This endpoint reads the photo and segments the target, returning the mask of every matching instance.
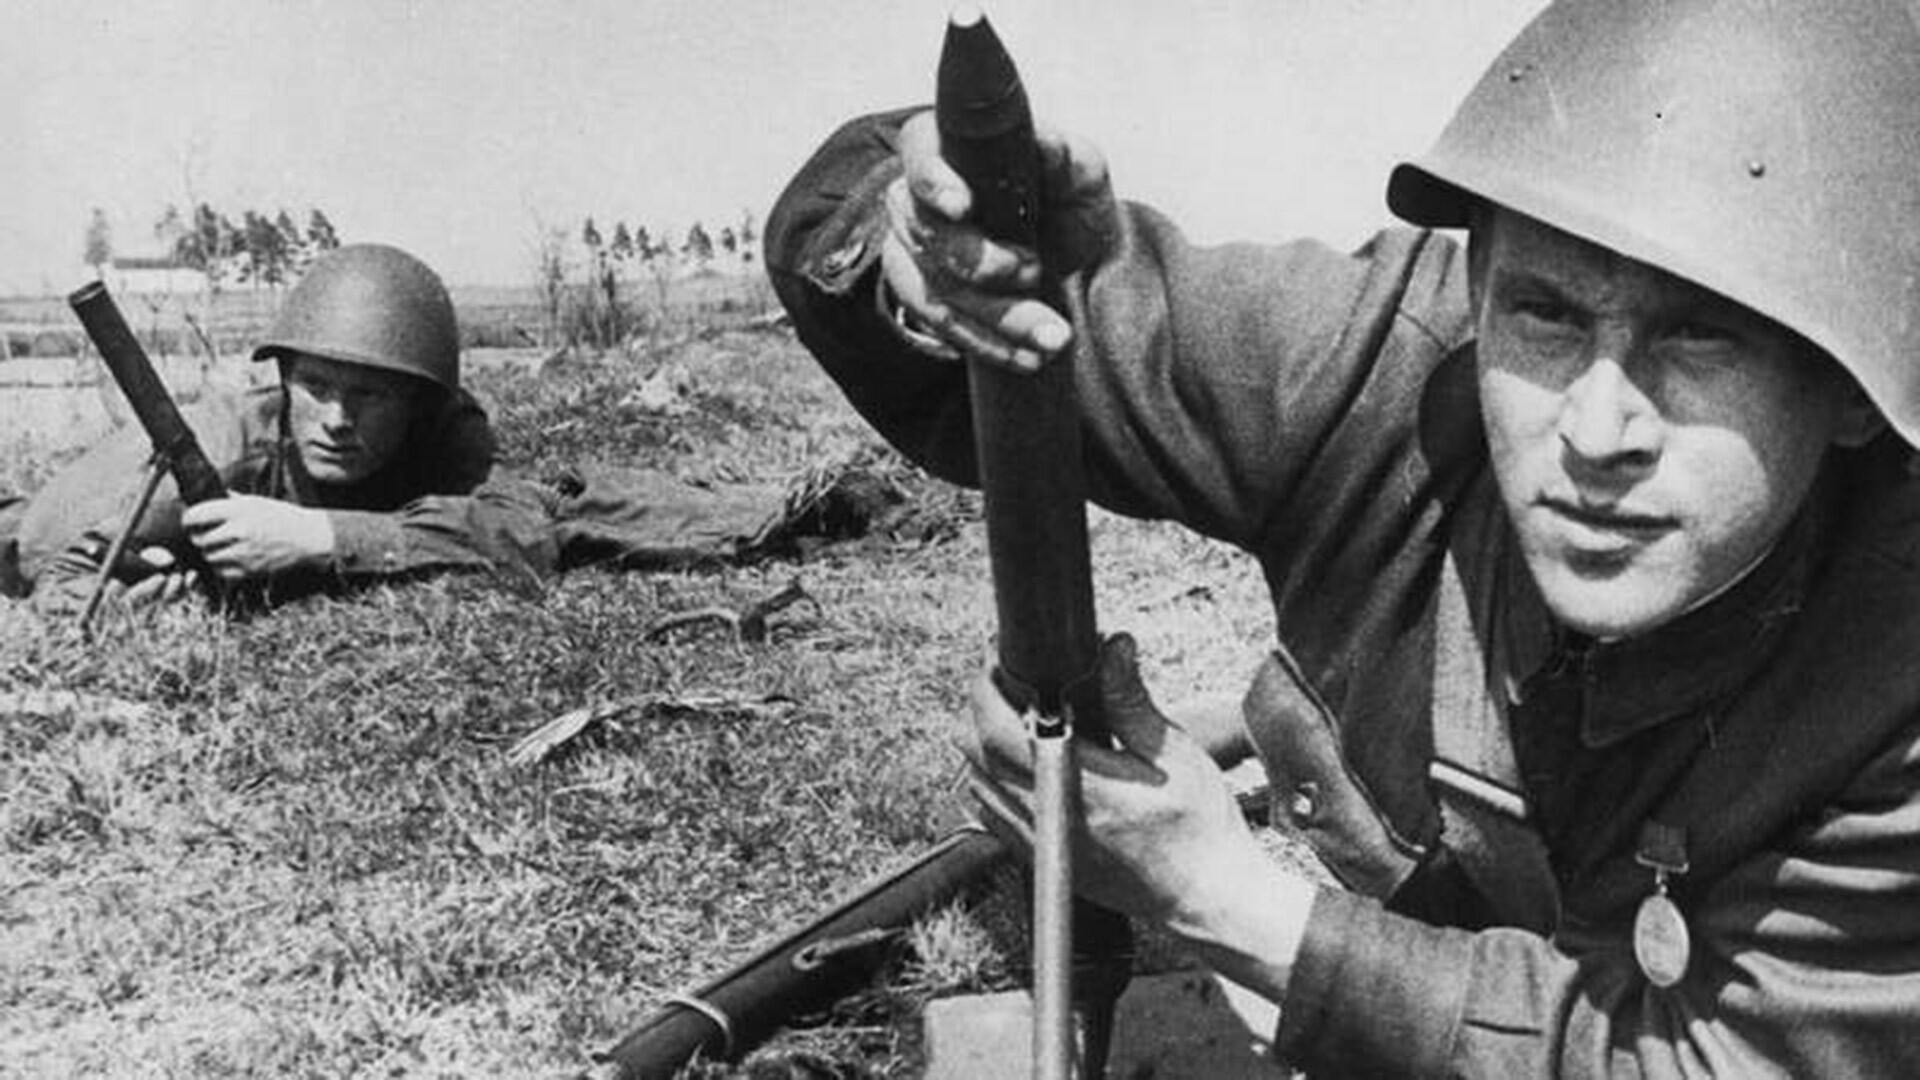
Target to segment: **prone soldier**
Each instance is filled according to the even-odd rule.
[[[1307,1072],[1367,1076],[1912,1076],[1920,1067],[1920,469],[1920,185],[1920,27],[1910,4],[1753,0],[1556,0],[1496,60],[1427,155],[1392,171],[1386,201],[1406,222],[1345,255],[1315,243],[1197,248],[1153,209],[1116,200],[1098,152],[1071,138],[1046,138],[1040,250],[993,242],[968,220],[969,190],[942,158],[933,118],[913,109],[850,122],[802,168],[768,221],[768,267],[804,341],[879,432],[935,473],[975,480],[962,356],[1023,370],[1072,363],[1093,497],[1123,514],[1173,519],[1248,551],[1269,579],[1279,642],[1234,717],[1172,725],[1141,686],[1129,640],[1109,639],[1098,667],[1114,745],[1083,747],[1080,885],[1090,899],[1169,927],[1223,973],[1281,1005],[1276,1050]],[[984,678],[975,686],[972,764],[989,812],[1015,840],[1028,825],[1032,772],[1024,723]],[[1267,858],[1237,811],[1219,769],[1254,753],[1269,771],[1280,814],[1302,833],[1345,888],[1318,887]],[[1042,262],[1064,294],[1036,296]]]
[[[766,485],[697,486],[657,470],[603,466],[575,468],[554,483],[496,471],[496,442],[487,414],[461,385],[459,338],[454,308],[439,276],[414,256],[387,245],[356,243],[317,259],[291,292],[251,357],[277,363],[280,379],[273,385],[202,399],[181,411],[229,494],[186,506],[173,479],[164,479],[122,548],[108,587],[128,607],[192,596],[203,572],[255,588],[268,603],[367,582],[455,571],[503,572],[521,580],[591,563],[645,569],[749,557],[777,550],[798,527],[794,493]],[[131,428],[112,434],[62,471],[28,501],[11,542],[0,536],[0,573],[37,611],[58,615],[82,611],[141,491],[142,467],[153,451],[145,432]]]
[[[196,402],[184,414],[230,494],[185,507],[172,480],[165,481],[126,545],[135,565],[116,572],[115,588],[127,604],[169,599],[190,591],[200,564],[223,581],[270,584],[276,595],[295,595],[331,582],[494,564],[539,547],[547,523],[539,502],[512,488],[483,488],[494,465],[495,441],[486,413],[460,386],[458,333],[453,306],[438,276],[416,257],[386,244],[355,244],[325,254],[303,275],[251,356],[278,364],[278,383]],[[108,437],[54,477],[27,505],[18,531],[18,573],[39,611],[68,611],[83,603],[135,496],[140,469],[150,452],[143,431],[127,429]]]

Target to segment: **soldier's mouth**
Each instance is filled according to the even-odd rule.
[[[1569,540],[1579,547],[1611,548],[1649,543],[1677,527],[1677,522],[1672,517],[1571,500],[1548,497],[1541,500],[1541,504],[1549,513]]]
[[[321,460],[336,461],[348,460],[358,456],[361,452],[357,447],[315,442],[310,442],[308,446],[313,455]]]

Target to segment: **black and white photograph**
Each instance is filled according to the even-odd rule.
[[[1920,1077],[1920,4],[1890,0],[957,0],[711,0],[19,0],[0,19],[0,140],[13,167],[0,204],[0,1077],[543,1077],[567,1080],[1272,1080]]]

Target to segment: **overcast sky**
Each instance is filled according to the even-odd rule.
[[[106,211],[122,255],[154,250],[152,227],[167,204],[204,200],[225,211],[323,208],[346,239],[394,242],[419,254],[456,284],[530,283],[534,243],[543,225],[575,227],[585,214],[682,232],[695,219],[714,227],[764,213],[793,169],[836,123],[857,113],[928,98],[948,1],[921,0],[123,0],[10,0],[0,22],[0,144],[8,154],[5,198],[0,200],[0,292],[67,291],[88,273],[79,263],[91,208]],[[1346,244],[1386,219],[1380,190],[1391,162],[1424,151],[1473,81],[1541,0],[1225,0],[1209,3],[1060,0],[982,5],[1019,62],[1040,115],[1085,132],[1107,151],[1121,193],[1159,205],[1203,241],[1312,234]]]

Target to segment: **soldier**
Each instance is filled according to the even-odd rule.
[[[278,363],[279,384],[197,402],[183,411],[231,495],[185,508],[167,479],[127,545],[136,561],[118,569],[109,587],[129,607],[191,596],[204,567],[225,582],[259,586],[269,602],[342,585],[457,570],[488,570],[524,578],[593,563],[648,569],[758,557],[786,549],[803,533],[829,534],[826,506],[850,517],[832,528],[855,532],[878,510],[836,484],[821,492],[742,483],[702,488],[656,470],[598,465],[575,468],[552,484],[495,472],[495,440],[484,409],[459,384],[459,345],[455,311],[436,273],[393,246],[361,244],[339,248],[316,261],[295,287],[252,356]],[[117,431],[60,473],[25,505],[12,546],[17,556],[0,549],[0,582],[44,614],[70,614],[82,609],[137,492],[150,445],[142,430]]]
[[[459,385],[459,344],[454,309],[438,276],[420,260],[390,245],[358,244],[335,249],[318,259],[291,292],[252,359],[278,363],[279,383],[235,395],[217,395],[188,407],[185,416],[232,493],[229,497],[183,508],[168,479],[127,546],[139,560],[116,589],[129,604],[172,598],[188,592],[201,565],[224,581],[271,583],[276,594],[299,594],[331,580],[407,574],[428,569],[486,565],[536,543],[545,523],[539,504],[510,491],[475,498],[494,465],[495,442],[484,410]],[[119,430],[55,476],[25,509],[18,535],[19,572],[38,610],[65,612],[82,604],[133,499],[149,447],[139,428]]]
[[[109,587],[124,604],[140,605],[190,596],[205,570],[227,582],[260,585],[265,600],[278,601],[345,584],[450,571],[504,571],[524,578],[591,562],[656,568],[762,553],[778,540],[792,508],[782,490],[739,484],[712,491],[645,469],[588,469],[555,484],[495,475],[493,433],[485,411],[459,384],[459,330],[441,278],[418,259],[383,244],[353,244],[322,256],[296,285],[252,357],[278,364],[279,383],[191,404],[183,413],[230,490],[229,497],[184,508],[166,479],[127,547],[135,562],[117,569]],[[72,613],[82,608],[135,495],[150,448],[143,431],[117,431],[50,480],[20,514],[13,588],[42,613]]]
[[[1175,519],[1253,554],[1270,582],[1279,642],[1235,717],[1171,724],[1141,687],[1130,641],[1110,639],[1099,672],[1117,745],[1081,750],[1085,834],[1076,881],[1090,898],[1170,928],[1224,974],[1281,1004],[1276,1050],[1308,1072],[1373,1076],[1920,1076],[1920,479],[1911,464],[1920,428],[1920,28],[1909,4],[1753,0],[1557,0],[1499,56],[1427,156],[1392,172],[1387,205],[1418,229],[1389,229],[1349,256],[1312,243],[1195,248],[1153,210],[1115,201],[1097,152],[1070,139],[1042,139],[1048,186],[1040,253],[993,244],[966,223],[967,189],[943,162],[928,114],[897,112],[849,123],[803,168],[768,221],[769,268],[804,340],[878,430],[930,469],[964,483],[974,476],[961,355],[1027,369],[1068,355],[1075,368],[1091,491],[1118,512]],[[983,679],[974,692],[976,778],[1005,832],[1020,833],[1031,783],[1022,721]],[[1271,774],[1277,806],[1346,888],[1314,886],[1265,857],[1230,799],[1219,769],[1251,752]],[[1069,274],[1060,298],[1032,295],[1044,260]]]

